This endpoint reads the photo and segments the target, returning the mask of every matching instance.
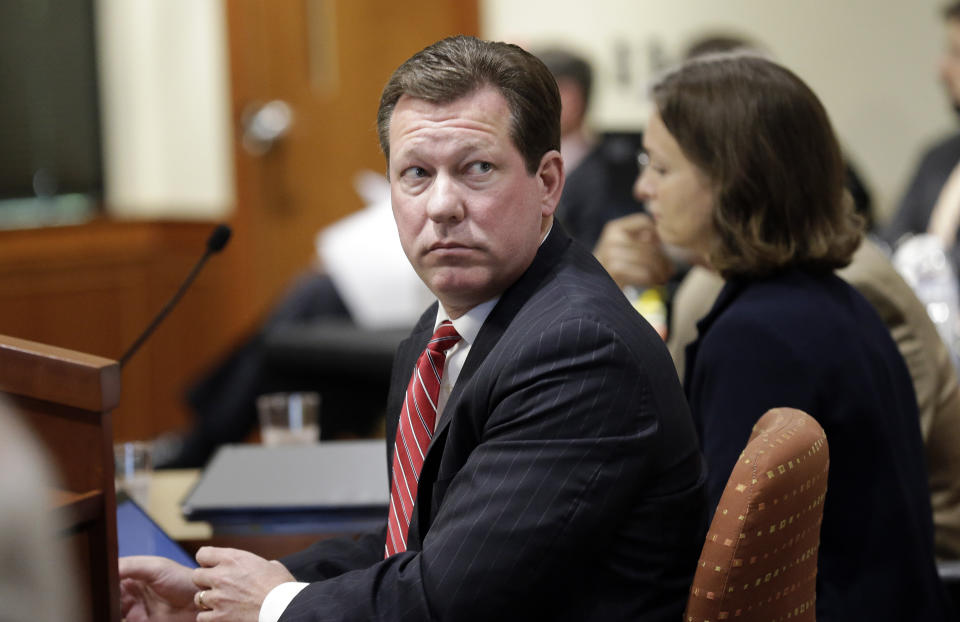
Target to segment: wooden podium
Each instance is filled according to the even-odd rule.
[[[80,593],[86,596],[90,622],[120,622],[115,493],[111,411],[118,405],[120,392],[120,369],[117,361],[24,340],[0,335],[0,393],[5,394],[48,449],[58,468],[62,489],[52,492],[53,510],[59,514],[72,550],[76,551]]]

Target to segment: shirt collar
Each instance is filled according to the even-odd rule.
[[[450,320],[457,332],[466,344],[472,344],[476,338],[484,322],[500,298],[498,295],[494,298],[479,304],[475,306],[457,319],[450,319],[448,314],[441,303],[438,307],[437,317],[435,322],[434,331],[444,320]]]

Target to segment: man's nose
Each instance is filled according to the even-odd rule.
[[[458,186],[453,179],[446,175],[440,174],[435,179],[430,189],[430,194],[427,204],[427,214],[430,219],[436,222],[458,222],[464,218],[464,207]]]

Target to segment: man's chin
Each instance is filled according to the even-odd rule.
[[[441,274],[434,274],[428,283],[428,287],[447,309],[456,308],[464,308],[468,309],[496,295],[496,288],[488,274],[467,273],[459,271],[446,271]]]
[[[486,284],[469,279],[458,279],[444,278],[442,279],[434,279],[430,285],[430,289],[441,301],[445,300],[455,304],[462,304],[466,301],[476,298],[482,292],[486,289]]]

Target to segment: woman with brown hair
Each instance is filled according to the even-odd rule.
[[[843,187],[844,171],[840,149],[823,106],[812,91],[790,71],[758,56],[739,53],[693,59],[665,76],[653,86],[654,108],[644,136],[645,165],[634,190],[647,203],[661,241],[688,249],[704,265],[721,274],[727,282],[711,311],[698,324],[698,339],[688,348],[685,387],[709,469],[708,492],[714,509],[733,466],[757,419],[770,407],[791,406],[812,414],[827,432],[831,461],[819,556],[817,616],[819,620],[941,620],[948,606],[934,566],[931,516],[916,404],[910,376],[889,332],[866,300],[832,271],[848,263],[861,238],[861,224]]]

